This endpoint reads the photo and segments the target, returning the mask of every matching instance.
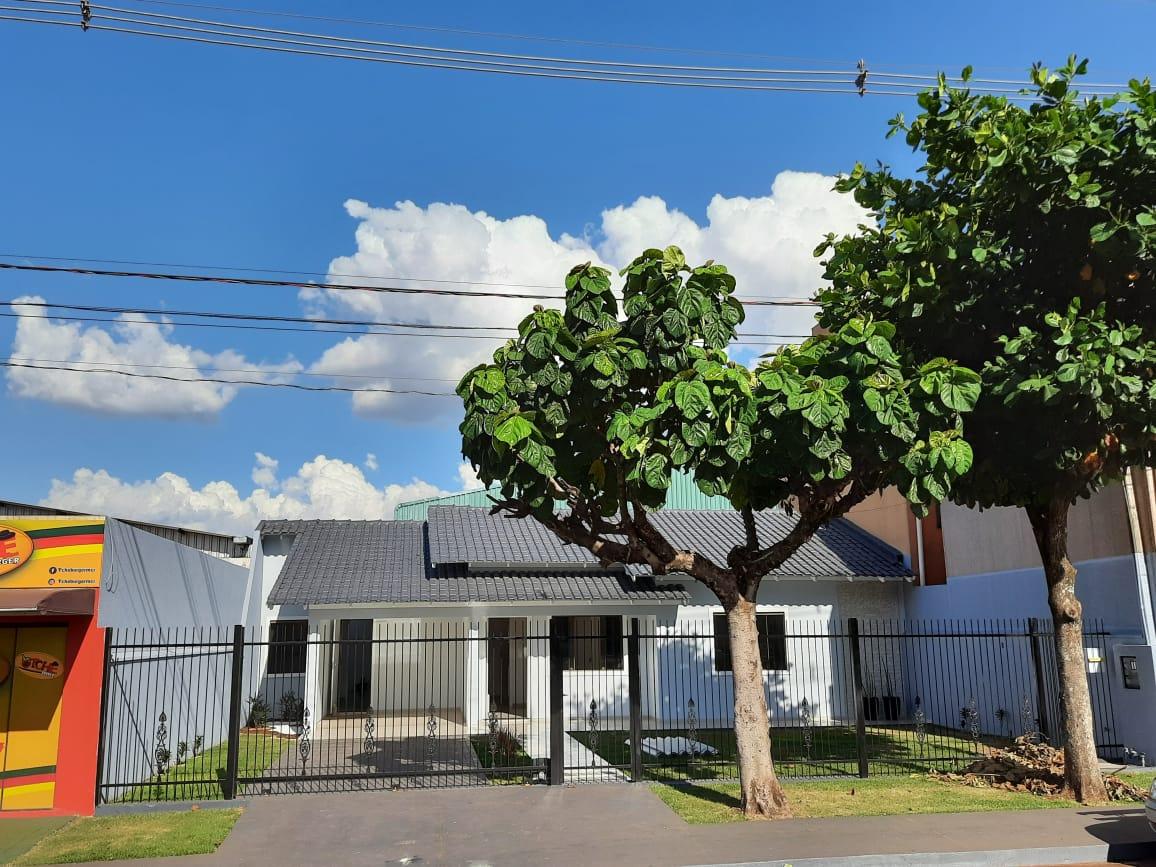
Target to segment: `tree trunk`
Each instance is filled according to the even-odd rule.
[[[742,798],[742,809],[747,818],[775,818],[790,816],[784,791],[776,775],[771,754],[768,711],[763,686],[763,670],[759,647],[755,604],[741,597],[726,610],[732,666],[735,704],[734,723]]]
[[[1048,599],[1054,626],[1054,637],[1060,692],[1060,703],[1065,755],[1065,786],[1076,800],[1086,804],[1103,804],[1108,800],[1096,750],[1094,723],[1086,670],[1082,622],[1082,606],[1075,593],[1077,572],[1070,560],[1067,552],[1069,501],[1056,497],[1047,507],[1029,508],[1028,512],[1042,559],[1048,588]]]

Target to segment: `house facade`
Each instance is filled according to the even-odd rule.
[[[537,522],[492,516],[482,507],[431,505],[422,520],[366,521],[266,521],[260,526],[253,556],[254,583],[267,598],[270,640],[305,646],[304,652],[271,652],[265,688],[270,706],[288,692],[301,697],[314,719],[363,714],[419,715],[431,708],[470,731],[483,731],[492,711],[527,719],[547,718],[550,620],[568,636],[564,688],[569,726],[580,728],[592,709],[604,719],[628,716],[624,646],[634,628],[645,640],[641,663],[643,716],[659,725],[686,714],[687,687],[668,688],[669,683],[698,684],[693,709],[701,723],[729,724],[733,704],[722,609],[707,589],[686,576],[653,576],[646,567],[602,568],[586,550],[563,544]],[[855,718],[837,684],[844,674],[826,643],[817,641],[804,666],[785,664],[786,637],[854,617],[900,618],[903,585],[912,578],[900,554],[847,521],[838,521],[824,529],[764,581],[757,601],[768,697],[779,720],[796,716],[809,684],[824,684],[823,711],[833,719]],[[652,519],[674,541],[693,545],[719,559],[744,536],[740,516],[733,510],[664,510]],[[766,539],[785,535],[792,522],[787,515],[768,511],[757,518]]]

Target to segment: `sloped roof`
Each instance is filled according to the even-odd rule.
[[[414,521],[317,521],[265,521],[259,529],[263,536],[292,535],[294,540],[268,600],[269,604],[325,605],[330,604],[486,603],[497,602],[678,602],[688,598],[682,585],[658,585],[648,576],[631,577],[621,570],[568,570],[563,567],[498,571],[452,567],[438,570],[431,567],[426,551],[425,523]]]
[[[537,521],[491,516],[487,509],[439,506],[429,509],[430,556],[432,564],[467,563],[476,567],[556,563],[596,568],[597,559],[582,547],[565,544]],[[911,575],[899,553],[845,519],[839,519],[821,529],[782,565],[768,574],[773,578],[908,579]],[[663,510],[652,515],[652,522],[677,546],[695,550],[723,564],[729,551],[745,539],[741,516],[733,510]],[[787,536],[796,519],[776,510],[756,514],[756,522],[763,545]],[[648,567],[630,566],[631,574],[649,574]]]
[[[688,597],[682,585],[655,580],[646,566],[604,570],[585,549],[563,543],[537,522],[490,515],[488,509],[437,505],[429,510],[429,521],[265,521],[258,528],[263,536],[290,535],[294,539],[268,602],[272,604],[453,603],[590,601],[595,602],[680,602]],[[911,577],[899,553],[842,518],[825,527],[768,577],[791,580],[904,580]],[[662,510],[651,518],[677,546],[693,548],[723,563],[727,552],[745,537],[740,516],[732,511]],[[782,538],[793,525],[793,519],[780,512],[764,512],[755,517],[763,544]]]

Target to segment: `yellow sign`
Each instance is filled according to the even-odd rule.
[[[84,517],[68,518],[60,517],[0,518],[0,589],[15,588],[57,588],[98,587],[100,583],[105,524],[104,518]]]

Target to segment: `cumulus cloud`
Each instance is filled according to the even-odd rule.
[[[177,473],[165,472],[153,479],[138,481],[121,480],[102,469],[77,468],[70,479],[53,479],[49,492],[40,504],[89,513],[126,517],[218,532],[250,535],[261,520],[322,518],[353,519],[390,519],[398,503],[450,493],[418,478],[382,487],[373,486],[356,465],[321,454],[305,463],[292,475],[282,478],[276,475],[277,461],[258,453],[254,479],[256,486],[246,494],[227,481],[212,481],[198,488]]]
[[[216,379],[253,379],[275,382],[302,369],[302,365],[291,358],[280,364],[258,364],[231,350],[213,354],[171,340],[173,326],[143,315],[123,314],[109,327],[51,320],[44,307],[20,306],[43,303],[43,298],[31,295],[14,299],[13,310],[19,315],[10,361],[58,367],[103,368],[187,379],[210,375]],[[74,373],[26,367],[8,367],[6,376],[10,394],[103,413],[178,418],[210,418],[217,414],[235,398],[241,385],[217,382],[178,383],[168,380],[132,377],[113,373]],[[240,369],[258,373],[234,374],[226,372]]]
[[[475,470],[469,462],[463,462],[459,465],[458,474],[461,483],[462,489],[467,491],[480,489],[484,487]]]
[[[379,467],[377,456],[373,453],[368,453],[364,462],[364,466],[371,471],[376,471]]]
[[[834,178],[818,174],[785,171],[776,176],[767,196],[714,196],[702,224],[653,195],[605,210],[588,238],[552,234],[544,220],[530,214],[504,220],[459,205],[435,203],[423,208],[409,201],[382,208],[352,199],[345,204],[348,214],[358,221],[355,253],[332,260],[329,271],[334,282],[349,274],[398,275],[448,281],[510,294],[528,291],[514,284],[560,288],[565,273],[575,265],[588,260],[617,270],[645,248],[678,243],[693,264],[714,258],[735,272],[742,296],[809,297],[821,286],[821,268],[811,251],[827,232],[852,232],[867,216],[851,198],[832,191]],[[346,339],[330,348],[311,369],[315,372],[379,376],[376,385],[403,389],[420,380],[445,380],[445,386],[492,353],[497,340],[450,340],[365,336]],[[303,290],[301,299],[316,314],[330,308],[390,320],[512,327],[531,310],[533,300],[410,295],[343,291],[321,288]],[[429,420],[457,407],[455,402],[392,394],[361,394],[352,399],[358,414],[405,420]],[[812,309],[750,307],[744,331],[807,335],[813,324]]]

